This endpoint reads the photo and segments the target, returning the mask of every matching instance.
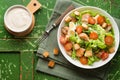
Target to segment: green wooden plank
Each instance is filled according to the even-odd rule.
[[[28,50],[32,50],[30,51],[36,50],[36,46],[34,42],[34,40],[37,40],[35,39],[0,39],[0,43],[1,47],[0,45],[0,51],[15,51]]]
[[[20,63],[21,67],[20,65],[20,80],[33,80],[34,76],[33,78],[33,71],[34,57],[34,53],[31,51],[21,51],[20,56],[20,61],[21,59]]]
[[[16,53],[16,54],[12,52],[10,55],[7,51],[7,53],[3,52],[1,53],[0,54],[0,80],[19,80],[19,72],[20,74],[19,67],[20,64],[19,63],[20,60],[19,53]]]

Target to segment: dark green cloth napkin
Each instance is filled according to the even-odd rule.
[[[109,67],[110,64],[109,63],[99,68],[95,69],[88,70],[86,69],[79,68],[75,66],[70,63],[63,57],[61,52],[60,51],[58,56],[54,56],[53,54],[53,50],[56,46],[58,49],[57,38],[57,29],[59,28],[57,28],[55,29],[50,33],[49,37],[42,42],[39,46],[37,53],[37,56],[39,56],[38,62],[36,68],[37,71],[39,71],[47,73],[55,76],[60,77],[64,79],[73,80],[106,80],[106,72]],[[51,26],[56,19],[61,15],[68,6],[72,4],[76,7],[84,6],[82,5],[81,5],[69,0],[57,0],[54,10],[54,11],[48,24],[46,28]],[[49,60],[54,60],[56,63],[55,67],[52,69],[47,66]],[[44,51],[48,51],[50,53],[50,57],[46,59],[43,58],[42,54]],[[115,19],[119,26],[120,26],[120,20],[116,19]]]

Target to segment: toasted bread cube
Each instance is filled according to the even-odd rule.
[[[82,23],[82,27],[86,30],[88,30],[88,27],[86,23]]]
[[[93,56],[92,50],[86,50],[85,54],[84,55],[85,57],[89,57]]]
[[[43,55],[45,58],[49,57],[49,52],[47,51],[46,50],[43,54]]]
[[[75,45],[74,43],[74,49],[77,50],[80,48],[80,45],[76,43]]]
[[[68,16],[65,18],[65,22],[69,22],[73,19],[69,16]]]
[[[78,16],[80,15],[80,12],[79,11],[75,11],[74,14]]]
[[[115,47],[111,47],[110,49],[109,47],[109,52],[111,53],[115,52]]]
[[[59,51],[58,48],[54,48],[53,52],[55,54],[53,55],[58,55]]]
[[[106,28],[107,27],[107,23],[104,22],[102,25],[103,28]]]
[[[50,60],[48,64],[48,67],[53,68],[55,66],[55,62],[51,60]]]

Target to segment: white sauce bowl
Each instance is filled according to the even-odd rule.
[[[13,5],[15,6],[10,6],[12,7],[8,8],[4,16],[4,21],[5,27],[8,31],[14,35],[18,36],[17,35],[17,34],[21,34],[22,35],[23,34],[24,36],[23,32],[24,33],[29,30],[32,24],[32,15],[30,11],[25,7],[21,5]]]

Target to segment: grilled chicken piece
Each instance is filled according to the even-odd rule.
[[[97,18],[101,15],[97,14],[94,18],[96,23],[97,23]]]
[[[84,55],[85,49],[83,48],[81,48],[77,50],[76,53],[77,58],[78,57],[82,57]]]
[[[70,57],[72,55],[72,51],[70,50],[71,51],[67,51],[67,53]]]
[[[87,13],[83,15],[82,16],[82,21],[84,22],[88,22],[88,17],[89,19],[90,15],[91,14]]]
[[[105,29],[107,33],[108,32],[112,29],[112,28],[111,24],[108,24],[107,28]]]
[[[68,36],[75,34],[75,31],[76,27],[74,22],[69,22],[69,27],[68,32]]]
[[[79,34],[79,36],[80,38],[85,40],[88,41],[89,41],[89,38],[87,34],[83,33]]]

